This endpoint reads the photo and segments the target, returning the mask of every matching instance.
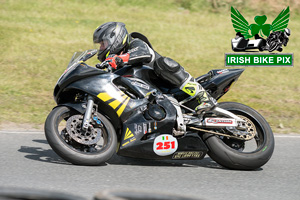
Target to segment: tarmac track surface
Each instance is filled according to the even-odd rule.
[[[38,189],[54,192],[60,192],[90,199],[97,193],[107,189],[139,190],[151,192],[160,192],[179,195],[182,195],[199,199],[214,200],[220,199],[225,200],[252,200],[256,199],[285,200],[295,200],[300,198],[300,135],[275,135],[275,150],[273,156],[269,162],[261,168],[254,171],[240,171],[224,169],[213,161],[208,157],[198,161],[174,161],[170,160],[162,161],[145,160],[121,157],[116,155],[103,166],[92,167],[80,166],[76,166],[66,162],[56,155],[47,142],[42,132],[16,132],[0,131],[0,189],[4,187],[13,188]]]

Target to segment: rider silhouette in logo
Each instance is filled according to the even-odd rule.
[[[289,37],[291,33],[290,29],[286,28],[283,32],[281,31],[272,32],[267,39],[266,45],[265,49],[271,52],[276,50],[280,52],[284,49],[282,49],[282,45],[287,46],[288,40],[289,42]]]
[[[214,107],[217,103],[193,77],[177,62],[170,58],[162,56],[153,50],[152,46],[145,36],[136,32],[130,33],[129,35],[124,23],[118,22],[108,22],[103,24],[96,29],[93,36],[93,41],[95,46],[98,50],[98,58],[100,62],[108,61],[111,67],[117,70],[125,65],[134,65],[145,64],[149,66],[152,66],[157,76],[165,80],[174,86],[179,88],[192,97],[191,99],[196,98],[199,103],[195,108],[196,111],[201,112],[205,110],[209,110]]]

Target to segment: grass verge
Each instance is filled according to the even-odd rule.
[[[180,1],[167,0],[163,2],[156,0],[150,2],[145,0],[139,1],[129,0],[102,1],[92,0],[88,1],[74,0],[63,1],[55,0],[48,1],[36,0],[2,0],[0,8],[0,41],[1,45],[0,54],[1,58],[0,89],[0,123],[10,122],[23,123],[42,124],[48,114],[55,105],[52,94],[55,83],[65,69],[74,51],[80,51],[93,48],[92,41],[92,35],[95,28],[106,21],[121,21],[125,23],[129,31],[137,31],[147,35],[153,46],[160,53],[176,60],[188,71],[194,76],[199,76],[213,69],[224,69],[224,53],[232,53],[230,41],[235,34],[231,24],[229,8],[225,8],[220,12],[214,12],[210,9],[184,9]],[[299,43],[300,33],[296,31],[300,25],[299,15],[293,15],[292,8],[289,27],[292,31],[290,42],[283,52],[294,53],[295,59],[293,68],[247,68],[237,83],[232,89],[221,101],[236,101],[250,106],[262,113],[269,122],[275,132],[299,132],[300,103],[299,56]],[[251,18],[259,13],[250,10],[243,14],[252,23]],[[270,19],[274,19],[278,13],[262,10]],[[93,59],[89,64],[95,64],[97,59]]]

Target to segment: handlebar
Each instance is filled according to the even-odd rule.
[[[109,61],[103,61],[102,63],[98,64],[96,64],[96,68],[100,69],[104,70],[102,69],[106,69],[109,71],[107,72],[112,72],[113,70],[114,69],[110,66]]]

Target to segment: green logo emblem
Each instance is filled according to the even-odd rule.
[[[253,20],[257,23],[255,24],[251,24],[249,25],[248,21],[244,18],[238,10],[232,7],[231,8],[231,19],[233,26],[233,27],[237,33],[240,32],[244,37],[246,39],[253,37],[257,34],[258,34],[262,37],[264,36],[268,37],[270,35],[271,31],[274,32],[279,31],[283,32],[288,25],[290,15],[289,12],[289,8],[288,6],[285,10],[284,8],[281,13],[276,17],[272,24],[264,24],[267,20],[267,16],[265,15],[259,16],[255,16]]]

